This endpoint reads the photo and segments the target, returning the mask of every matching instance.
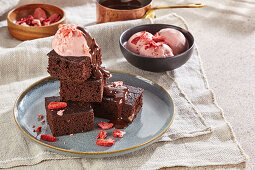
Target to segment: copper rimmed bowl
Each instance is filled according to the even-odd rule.
[[[191,33],[183,28],[172,25],[162,24],[145,24],[147,25],[142,25],[131,28],[125,31],[121,34],[119,44],[120,44],[120,48],[124,56],[129,63],[138,68],[144,70],[154,72],[161,72],[173,70],[181,66],[187,62],[191,56],[193,52],[194,44],[194,39]],[[177,55],[170,57],[159,58],[155,58],[143,56],[140,55],[132,52],[125,48],[124,44],[125,44],[132,35],[138,32],[142,31],[146,31],[152,33],[153,35],[160,30],[165,28],[172,28],[177,30],[183,33],[183,34],[187,40],[189,45],[189,48],[185,51]]]
[[[138,0],[141,2],[142,6],[141,8],[126,10],[122,10],[110,8],[107,7],[100,4],[105,0],[97,0],[96,3],[97,19],[97,23],[101,23],[117,21],[129,20],[138,19],[142,18],[145,14],[151,7],[152,0]]]

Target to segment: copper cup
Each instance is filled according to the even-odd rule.
[[[126,10],[122,10],[109,8],[99,4],[105,0],[98,0],[96,1],[97,19],[97,23],[101,23],[117,21],[129,20],[138,19],[142,18],[145,14],[151,7],[152,0],[138,0],[141,2],[142,6],[141,8]]]

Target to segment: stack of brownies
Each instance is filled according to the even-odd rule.
[[[106,80],[111,77],[110,73],[101,67],[101,50],[94,39],[85,29],[73,25],[67,24],[65,25],[61,25],[53,40],[53,50],[48,53],[48,72],[52,77],[57,78],[60,82],[60,87],[59,96],[45,97],[45,105],[48,123],[52,132],[53,136],[59,136],[89,131],[94,128],[94,116],[110,119],[114,123],[116,128],[124,128],[136,117],[142,106],[142,99],[143,89],[125,85],[121,82],[107,82]],[[77,44],[83,48],[77,47]]]

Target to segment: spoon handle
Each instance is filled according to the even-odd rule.
[[[156,9],[162,9],[177,8],[201,8],[205,6],[205,4],[203,3],[198,3],[194,4],[190,4],[176,5],[165,6],[155,7],[151,8],[155,10]]]

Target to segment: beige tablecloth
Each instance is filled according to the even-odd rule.
[[[213,165],[238,164],[244,162],[246,158],[241,148],[236,142],[230,127],[225,121],[223,117],[222,111],[215,102],[214,95],[209,88],[202,68],[200,59],[197,48],[195,48],[194,54],[188,62],[182,67],[171,72],[159,73],[153,73],[140,70],[132,66],[123,58],[118,46],[118,39],[120,34],[126,29],[136,25],[147,23],[166,23],[180,26],[187,29],[187,25],[182,18],[173,14],[153,20],[141,20],[111,23],[87,27],[102,48],[103,52],[103,63],[108,68],[124,70],[142,75],[150,78],[156,81],[169,91],[170,94],[174,99],[176,106],[176,116],[173,124],[159,142],[139,151],[120,157],[100,159],[85,159],[77,158],[75,159],[47,151],[23,136],[15,126],[12,116],[11,108],[15,99],[22,90],[33,82],[46,75],[47,59],[46,55],[50,48],[51,37],[37,40],[21,42],[17,41],[10,37],[6,27],[2,27],[0,35],[4,38],[1,42],[0,61],[1,84],[0,89],[2,95],[0,97],[0,103],[2,107],[0,111],[0,135],[4,137],[0,142],[0,167],[9,167],[27,165],[33,165],[32,168],[42,168],[46,165],[51,167],[94,168],[105,168],[103,167],[153,169],[157,168],[179,166],[187,166],[191,167]],[[79,18],[83,12],[79,7],[67,7],[65,9],[68,13],[72,13],[75,18],[73,22],[82,23],[82,18]],[[95,6],[87,3],[84,7],[93,7]],[[40,163],[44,160],[48,162]]]

